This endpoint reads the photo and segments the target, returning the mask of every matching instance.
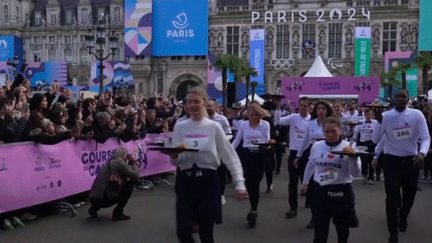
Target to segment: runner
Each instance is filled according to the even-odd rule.
[[[266,121],[261,119],[270,115],[257,104],[252,104],[247,108],[248,120],[249,121],[241,123],[237,134],[232,144],[235,149],[240,145],[242,139],[243,143],[240,154],[244,172],[246,188],[249,194],[249,198],[251,206],[251,210],[247,216],[247,220],[249,221],[249,227],[254,228],[256,224],[258,203],[260,194],[260,183],[263,177],[265,168],[265,163],[268,163],[268,154],[265,150],[265,147],[256,145],[253,143],[272,143],[275,141],[270,139],[270,124]]]
[[[354,193],[351,184],[354,176],[360,173],[360,166],[356,157],[351,157],[343,155],[334,155],[330,151],[341,151],[349,153],[354,153],[354,149],[349,146],[349,142],[341,139],[342,125],[339,119],[335,118],[326,118],[323,123],[325,137],[325,141],[318,141],[312,147],[310,154],[309,161],[306,167],[303,185],[301,189],[305,193],[308,189],[308,183],[314,174],[314,183],[312,207],[315,225],[315,230],[314,243],[326,243],[329,232],[330,221],[333,217],[333,222],[336,227],[339,243],[348,243],[349,227],[358,227],[359,223],[355,212],[354,203]]]
[[[304,168],[303,166],[297,167],[294,166],[294,161],[297,156],[298,150],[306,132],[307,124],[311,117],[309,114],[310,100],[306,97],[302,97],[299,101],[299,114],[292,114],[285,117],[281,117],[280,102],[276,101],[277,107],[275,114],[275,121],[277,125],[286,126],[290,126],[289,135],[289,142],[290,152],[288,160],[289,184],[288,191],[289,195],[289,199],[290,211],[286,213],[286,218],[292,218],[297,216],[298,200],[298,185],[299,177],[301,182],[303,181]]]
[[[232,136],[232,133],[230,125],[226,117],[217,113],[216,112],[216,108],[217,109],[215,101],[209,101],[208,105],[207,106],[207,112],[209,116],[209,119],[218,123],[221,125],[225,133],[228,140],[231,140]],[[225,206],[226,200],[224,194],[226,185],[227,173],[227,169],[226,167],[222,162],[221,165],[217,170],[220,183],[221,191],[221,204]]]
[[[311,121],[309,121],[307,126],[305,135],[300,145],[298,153],[296,158],[294,161],[294,165],[296,168],[299,167],[304,171],[310,154],[310,150],[315,141],[324,137],[322,126],[322,122],[328,117],[332,116],[332,110],[330,106],[327,102],[323,101],[319,101],[315,106],[312,112],[311,117]],[[313,182],[311,182],[306,196],[306,200],[305,204],[306,208],[309,208],[311,203],[312,198],[312,194]],[[314,227],[313,213],[312,218],[307,227],[309,229],[315,228]]]
[[[202,243],[214,243],[213,232],[214,224],[220,224],[222,219],[220,189],[219,181],[216,170],[220,165],[221,158],[232,175],[233,181],[236,185],[236,195],[239,200],[243,200],[247,195],[245,188],[242,168],[238,157],[231,145],[227,139],[221,125],[206,118],[206,106],[208,102],[207,94],[201,88],[195,88],[190,90],[187,96],[187,106],[192,118],[175,125],[173,133],[173,146],[179,148],[190,148],[199,149],[199,152],[190,152],[178,153],[171,152],[167,153],[172,159],[173,163],[177,164],[180,169],[179,173],[176,210],[177,234],[180,242],[185,243],[194,242],[192,235],[192,227],[197,217],[200,227],[199,235]]]
[[[353,137],[352,141],[356,141],[357,148],[363,147],[365,151],[372,153],[375,151],[375,145],[372,141],[372,134],[378,121],[372,119],[373,114],[372,110],[369,109],[364,112],[365,119],[362,124],[356,126]],[[360,157],[362,165],[362,173],[364,180],[364,184],[374,185],[374,170],[372,167],[371,163],[373,159],[373,155],[366,155]]]
[[[408,98],[408,92],[405,90],[399,90],[395,95],[395,108],[382,114],[380,110],[374,107],[375,117],[379,123],[373,133],[373,142],[377,143],[383,136],[385,140],[384,145],[384,160],[385,190],[387,195],[386,202],[387,225],[390,233],[389,242],[393,243],[398,241],[398,217],[399,219],[399,231],[404,233],[407,229],[407,218],[412,208],[417,190],[419,173],[419,167],[423,165],[425,156],[429,150],[430,142],[430,138],[426,121],[424,115],[418,110],[407,108]],[[401,197],[401,186],[403,193]],[[420,146],[417,144],[420,140]]]

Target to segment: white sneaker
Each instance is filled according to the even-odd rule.
[[[423,181],[427,181],[428,179],[428,177],[424,176],[418,180]]]
[[[367,176],[363,176],[363,184],[366,184],[364,185],[368,184],[368,181]]]
[[[77,208],[81,207],[81,204],[80,203],[78,203],[71,205],[75,208]]]
[[[224,205],[226,204],[226,200],[224,195],[222,195],[221,198],[221,204]]]
[[[369,180],[367,181],[368,185],[374,185],[374,182],[371,180]]]
[[[33,215],[27,212],[26,212],[18,218],[23,221],[28,221],[36,219],[37,216],[35,215]]]
[[[3,222],[3,228],[7,230],[13,230],[14,228],[10,221],[7,219],[6,218]]]
[[[86,205],[86,202],[80,202],[81,207],[82,206]]]
[[[20,221],[17,217],[13,217],[13,224],[17,227],[23,227],[26,225],[24,223]]]

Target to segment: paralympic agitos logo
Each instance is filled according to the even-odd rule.
[[[194,30],[192,29],[186,29],[189,25],[187,14],[183,12],[178,15],[175,18],[172,22],[173,26],[177,29],[168,29],[167,32],[167,37],[170,38],[191,38],[195,36]]]

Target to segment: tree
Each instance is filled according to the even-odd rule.
[[[256,88],[258,85],[259,84],[255,81],[253,81],[252,83],[251,81],[252,93],[252,101],[254,101],[254,99]]]
[[[228,70],[232,71],[234,75],[236,80],[238,80],[240,76],[240,72],[241,68],[240,68],[243,62],[238,56],[228,54],[224,54],[222,55],[218,55],[217,60],[216,58],[215,68],[218,70],[222,71],[222,75],[223,97],[223,106],[224,114],[226,117],[227,107],[227,74]]]
[[[418,56],[416,57],[415,62],[417,67],[422,69],[422,77],[423,81],[422,86],[423,90],[423,94],[427,94],[428,92],[428,82],[429,78],[428,77],[428,73],[432,66],[432,53],[430,52],[420,52]]]
[[[253,77],[257,77],[258,75],[258,74],[255,69],[249,66],[248,64],[244,63],[243,67],[242,68],[242,74],[245,78],[246,86],[246,105],[245,105],[247,108],[249,101],[249,94],[251,83],[250,85],[250,80],[251,76]]]

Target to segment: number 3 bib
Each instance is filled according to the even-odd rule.
[[[338,177],[338,171],[336,170],[329,169],[325,171],[324,171],[319,174],[319,184],[322,186],[328,185],[333,183],[334,182],[335,182]]]
[[[188,148],[201,150],[205,148],[209,140],[210,136],[210,134],[206,133],[198,133],[194,134],[185,134],[184,137],[184,142],[185,144]]]
[[[413,135],[413,131],[412,127],[408,126],[400,128],[397,128],[393,131],[393,135],[396,140],[400,140],[407,139],[411,138]]]

